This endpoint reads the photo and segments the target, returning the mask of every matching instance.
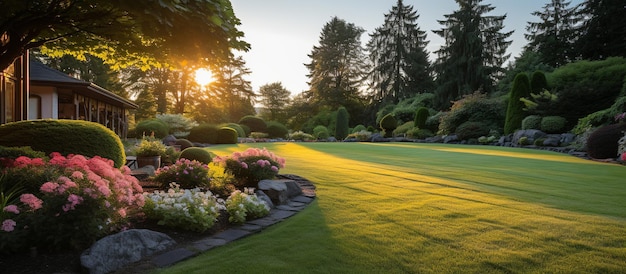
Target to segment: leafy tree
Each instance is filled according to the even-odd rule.
[[[370,73],[370,78],[372,82],[373,99],[378,102],[386,102],[397,103],[403,99],[409,98],[415,94],[429,91],[433,86],[433,81],[430,71],[430,63],[428,59],[428,53],[425,49],[428,43],[425,32],[421,30],[417,24],[418,16],[412,5],[405,5],[402,0],[398,0],[396,4],[386,16],[383,25],[375,30],[370,36],[370,40],[367,45],[372,66]]]
[[[527,50],[539,53],[543,62],[553,67],[558,67],[570,62],[575,59],[576,55],[574,48],[574,44],[576,37],[576,26],[581,19],[577,11],[576,7],[569,7],[571,1],[559,0],[549,0],[551,1],[543,6],[543,11],[536,11],[531,14],[540,18],[540,22],[528,22],[526,29],[528,33],[524,35],[529,42],[526,46]]]
[[[282,123],[286,123],[286,114],[285,116],[286,107],[290,102],[290,91],[284,88],[280,82],[274,82],[276,83],[267,84],[260,87],[259,92],[260,102],[264,107],[264,111],[259,115],[266,120],[271,121],[278,121]]]
[[[437,76],[436,81],[438,85],[437,93],[437,100],[440,108],[447,108],[451,101],[459,99],[463,95],[471,94],[475,91],[481,90],[486,93],[491,93],[494,89],[494,81],[503,73],[502,64],[511,56],[506,54],[506,49],[512,41],[505,40],[511,36],[512,32],[502,32],[505,16],[488,16],[484,15],[496,9],[489,4],[485,5],[481,4],[482,0],[456,0],[460,8],[451,14],[443,15],[447,19],[438,21],[444,28],[433,32],[445,39],[445,43],[436,53],[437,59],[434,65]]]
[[[504,128],[504,133],[507,134],[513,133],[516,130],[521,128],[522,124],[522,120],[525,118],[524,103],[519,100],[522,98],[527,97],[531,94],[530,81],[528,77],[525,73],[520,73],[515,79],[510,95],[506,114],[506,118]]]
[[[309,55],[311,62],[304,65],[309,69],[310,89],[307,94],[310,103],[317,107],[326,106],[333,108],[344,106],[351,112],[358,104],[360,94],[358,89],[364,77],[366,59],[361,45],[360,36],[364,33],[363,29],[334,16],[323,28],[320,37],[319,45],[314,47]]]
[[[131,65],[147,68],[161,62],[178,63],[184,60],[210,62],[215,66],[228,59],[231,48],[245,50],[249,48],[248,44],[239,39],[244,35],[235,27],[241,23],[236,17],[229,1],[217,0],[191,0],[183,2],[171,0],[154,1],[142,0],[133,1],[119,0],[79,0],[45,1],[3,0],[0,5],[0,71],[5,69],[28,49],[44,46],[42,52],[55,57],[70,54],[83,61],[87,53],[100,58],[115,69]]]
[[[579,51],[580,55],[583,59],[594,60],[603,60],[612,56],[617,56],[626,57],[626,40],[623,38],[626,37],[626,8],[623,0],[587,0],[581,4],[581,12],[586,19],[579,30],[579,39],[577,40],[576,47]]]

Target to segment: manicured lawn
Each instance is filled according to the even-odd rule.
[[[280,172],[297,174],[314,182],[317,188],[317,200],[301,213],[260,233],[213,250],[167,269],[162,273],[474,273],[626,273],[626,167],[584,160],[561,154],[540,151],[479,146],[463,146],[398,143],[278,143],[270,144],[217,146],[209,149],[220,156],[243,150],[249,146],[264,147],[287,159],[287,167]]]

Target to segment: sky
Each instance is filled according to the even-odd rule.
[[[364,29],[365,33],[361,37],[361,42],[366,44],[372,31],[383,24],[385,15],[396,4],[398,0],[314,0],[310,1],[296,0],[230,0],[236,15],[242,23],[237,28],[245,33],[243,40],[251,44],[249,52],[235,53],[243,56],[247,66],[252,72],[247,79],[251,82],[254,91],[258,92],[260,86],[280,81],[283,86],[293,94],[308,90],[308,71],[304,65],[312,60],[308,57],[314,46],[318,45],[323,26],[335,16]],[[527,41],[524,37],[526,24],[530,21],[536,22],[540,19],[530,13],[541,10],[551,0],[485,0],[481,4],[491,4],[495,9],[487,15],[506,15],[504,32],[515,31],[509,39],[513,41],[508,50],[512,58],[518,56]],[[443,40],[431,31],[443,28],[437,21],[445,19],[444,14],[450,14],[459,9],[458,4],[453,0],[403,0],[404,5],[412,5],[419,16],[417,22],[420,29],[427,32],[427,38],[430,42],[427,49],[431,54],[431,63],[435,59],[433,53],[441,47]],[[572,0],[570,7],[579,4],[583,0]]]

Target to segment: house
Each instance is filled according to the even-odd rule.
[[[112,130],[122,138],[125,138],[128,130],[128,119],[129,111],[139,107],[134,103],[92,83],[73,78],[57,70],[51,68],[36,60],[28,60],[28,57],[23,57],[3,73],[2,79],[4,88],[1,92],[6,99],[2,103],[2,115],[0,123],[5,123],[22,120],[47,119],[62,119],[85,120],[99,123]],[[25,70],[23,64],[28,64]],[[30,71],[24,76],[24,71]]]

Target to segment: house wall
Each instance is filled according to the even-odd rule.
[[[52,87],[48,87],[38,86],[31,85],[30,89],[30,93],[41,97],[41,119],[58,119],[58,115],[59,111],[58,106],[59,106],[58,101],[58,95],[56,91],[56,88]]]

